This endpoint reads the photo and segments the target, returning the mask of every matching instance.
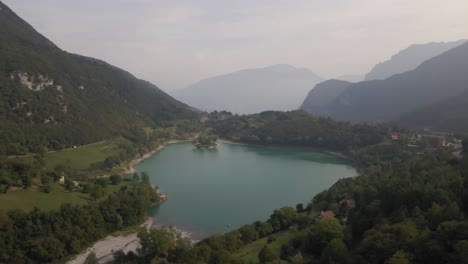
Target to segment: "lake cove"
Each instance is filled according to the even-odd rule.
[[[274,209],[284,206],[294,206],[299,203],[307,204],[316,194],[328,188],[340,179],[357,175],[347,160],[327,154],[303,149],[253,146],[219,143],[216,149],[194,149],[191,143],[178,143],[169,145],[153,156],[136,165],[137,172],[146,172],[150,175],[152,183],[160,188],[161,192],[169,195],[169,199],[161,205],[150,209],[150,215],[155,217],[157,225],[172,225],[181,230],[192,233],[192,239],[200,239],[215,233],[223,233],[255,221],[268,219]]]

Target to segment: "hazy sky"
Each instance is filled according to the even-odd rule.
[[[375,64],[384,60],[410,44],[437,41],[452,41],[468,37],[468,0],[242,0],[223,1],[219,0],[13,0],[2,0],[23,18],[64,50],[102,59],[131,72],[140,78],[146,79],[166,90],[183,87],[204,78],[245,68],[252,68],[284,63],[307,68],[324,77],[336,77],[341,75],[366,73]]]

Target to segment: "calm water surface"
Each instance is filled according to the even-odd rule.
[[[250,146],[226,144],[220,143],[217,149],[196,150],[188,142],[169,145],[152,157],[138,164],[135,168],[140,172],[146,171],[150,175],[152,183],[160,188],[161,192],[169,195],[169,200],[161,205],[151,209],[150,213],[159,225],[173,225],[182,230],[190,232],[196,240],[217,232],[222,233],[239,227],[244,224],[267,219],[275,208],[286,206],[294,206],[298,203],[307,203],[313,196],[329,187],[339,179],[356,175],[356,171],[345,160],[326,154],[303,149]]]

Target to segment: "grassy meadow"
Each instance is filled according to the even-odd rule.
[[[121,144],[130,143],[125,139],[119,137],[114,139],[57,151],[52,151],[45,153],[44,158],[46,171],[51,171],[60,166],[66,167],[69,173],[76,176],[85,175],[90,179],[101,176],[123,172],[123,169],[121,165],[109,171],[91,169],[93,164],[99,162],[103,162],[106,158],[117,155],[122,151]],[[32,180],[32,186],[26,189],[20,189],[14,188],[6,193],[0,195],[0,210],[20,209],[28,211],[35,207],[45,210],[51,210],[58,209],[62,203],[81,204],[85,204],[95,200],[87,193],[83,193],[77,190],[72,192],[65,190],[64,186],[57,183],[50,183],[50,193],[44,192],[39,179],[43,175],[39,175]],[[122,185],[130,184],[124,180],[120,185],[113,185],[109,182],[103,190],[105,195],[118,191]],[[16,157],[9,158],[31,159],[35,158],[31,155]],[[79,183],[86,183],[85,181]]]
[[[50,193],[45,193],[41,187],[34,186],[34,187],[27,189],[19,189],[11,191],[5,194],[0,194],[0,209],[7,211],[13,209],[20,209],[25,211],[29,211],[36,207],[43,210],[48,211],[60,208],[61,204],[65,203],[78,204],[85,204],[89,202],[94,202],[94,200],[88,193],[84,193],[77,191],[69,192],[62,186],[56,183],[52,183]],[[118,185],[112,185],[109,183],[103,190],[105,194],[101,199],[107,196],[108,194],[119,191],[122,186],[131,184],[130,182],[124,181]]]
[[[258,255],[265,245],[266,246],[268,243],[268,239],[271,238],[275,239],[270,244],[273,250],[279,252],[282,246],[288,243],[291,237],[291,233],[288,231],[283,231],[263,238],[255,241],[239,249],[235,256],[239,257],[247,263],[260,263]]]
[[[119,144],[124,143],[128,143],[129,141],[123,138],[115,138],[115,139],[103,141],[81,146],[77,146],[76,148],[70,148],[58,151],[52,151],[46,152],[44,156],[47,170],[52,170],[60,165],[69,167],[73,170],[78,171],[83,171],[89,169],[92,164],[95,163],[104,161],[108,157],[116,155],[121,151]],[[32,155],[26,155],[24,156],[11,156],[8,158],[34,159]]]
[[[119,153],[120,151],[118,144],[118,142],[125,139],[116,139],[114,140],[103,141],[75,148],[66,149],[61,151],[55,151],[46,153],[45,157],[46,161],[47,169],[53,170],[56,166],[63,165],[69,166],[73,169],[78,171],[87,169],[94,163],[104,161],[107,157],[115,155]]]

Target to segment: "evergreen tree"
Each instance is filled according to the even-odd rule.
[[[259,256],[260,263],[274,263],[279,261],[279,253],[276,251],[272,249],[270,245],[265,245],[259,253],[258,258]]]
[[[84,264],[98,264],[98,260],[96,256],[95,252],[91,252],[87,257],[85,260]]]

